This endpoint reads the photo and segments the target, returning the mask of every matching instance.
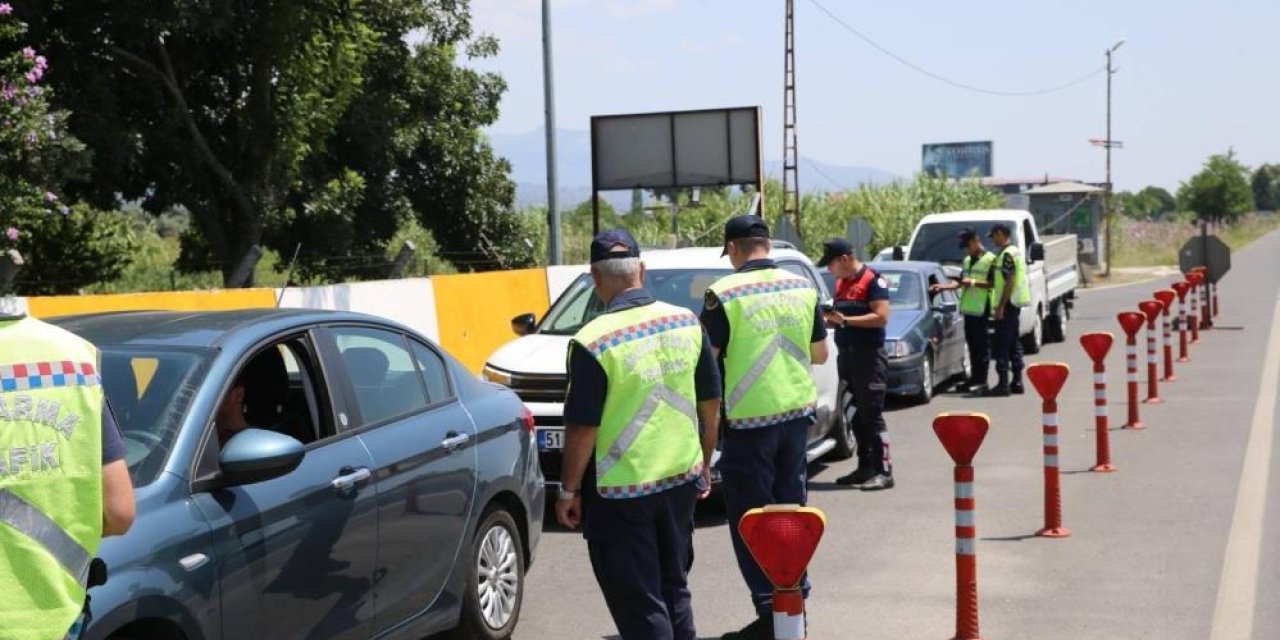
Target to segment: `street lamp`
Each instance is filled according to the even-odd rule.
[[[1111,149],[1116,145],[1112,138],[1111,124],[1112,120],[1112,77],[1115,72],[1113,68],[1113,53],[1127,42],[1122,38],[1106,50],[1106,136],[1104,142],[1106,157],[1106,185],[1104,211],[1106,222],[1105,255],[1105,269],[1104,274],[1109,276],[1112,262],[1113,224],[1114,213],[1112,207]]]

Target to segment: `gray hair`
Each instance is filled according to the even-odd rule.
[[[642,262],[640,258],[616,258],[597,262],[591,265],[592,272],[602,280],[625,285],[635,284],[639,281]]]

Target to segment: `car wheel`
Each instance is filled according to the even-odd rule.
[[[1066,338],[1067,312],[1065,302],[1060,302],[1051,306],[1051,313],[1045,318],[1044,337],[1044,342],[1055,343],[1065,342]]]
[[[845,460],[853,457],[856,451],[856,444],[853,433],[852,420],[846,414],[846,407],[851,406],[847,401],[850,392],[845,384],[841,383],[838,395],[832,429],[829,435],[835,442],[835,446],[828,454],[828,458],[832,460]]]
[[[468,574],[464,595],[462,616],[457,636],[469,640],[505,640],[511,636],[518,620],[523,597],[525,557],[519,530],[510,514],[498,507],[491,507],[484,516],[472,542]]]
[[[1024,354],[1035,354],[1039,353],[1044,342],[1043,329],[1043,318],[1038,310],[1031,333],[1022,337]]]
[[[926,352],[920,367],[921,390],[916,394],[915,398],[919,404],[926,404],[930,403],[933,397],[934,384],[933,361],[933,356],[932,352]]]

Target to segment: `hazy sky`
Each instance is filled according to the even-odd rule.
[[[1114,180],[1122,190],[1154,184],[1173,189],[1211,154],[1234,147],[1244,163],[1280,162],[1280,0],[985,0],[967,3],[935,0],[819,0],[823,6],[886,48],[920,66],[957,82],[1002,91],[1027,91],[1060,85],[1103,66],[1105,49],[1122,37],[1128,41],[1116,54],[1113,136],[1126,147],[1113,153]],[[997,97],[956,89],[906,68],[858,39],[818,9],[812,0],[796,0],[799,136],[800,154],[830,163],[877,167],[905,176],[919,170],[921,142],[994,140],[996,175],[1014,177],[1054,174],[1101,181],[1104,175],[1103,153],[1087,140],[1104,137],[1105,74],[1064,91],[1036,97]],[[765,158],[780,158],[784,3],[780,0],[552,0],[558,127],[585,130],[592,114],[747,105],[764,106]],[[481,66],[501,72],[510,85],[494,133],[524,133],[541,127],[543,119],[540,0],[472,0],[475,26],[500,38],[502,54]],[[801,165],[801,182],[824,181]]]

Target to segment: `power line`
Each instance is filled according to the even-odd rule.
[[[815,162],[809,158],[805,158],[805,162],[814,170],[834,186],[839,189],[847,189],[848,187],[839,183],[826,172]]]
[[[1062,84],[1040,89],[1025,91],[1010,91],[989,89],[955,81],[926,69],[887,49],[842,19],[816,0],[810,0],[814,6],[836,23],[870,46],[897,62],[925,76],[956,88],[981,94],[1004,97],[1026,97],[1043,95],[1058,92],[1078,85],[1104,72],[1107,67],[1101,66],[1080,77]]]

